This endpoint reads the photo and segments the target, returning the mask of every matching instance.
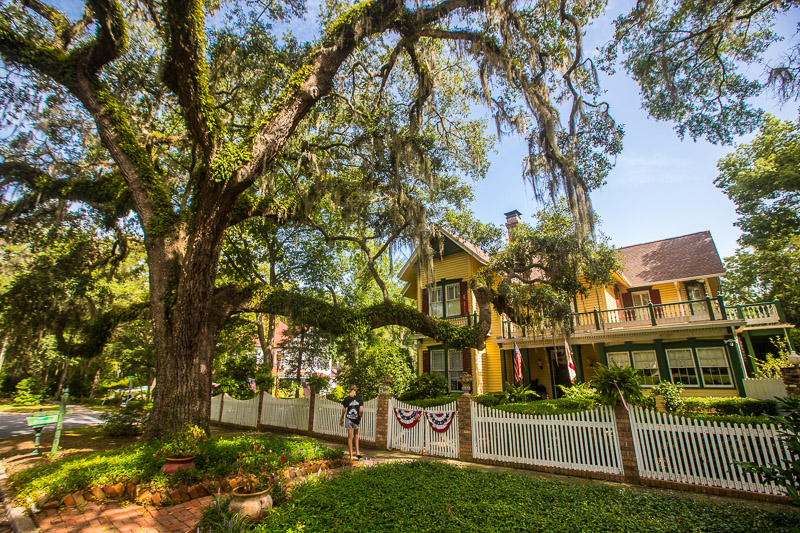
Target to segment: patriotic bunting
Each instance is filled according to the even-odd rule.
[[[414,427],[418,423],[420,419],[422,414],[422,410],[409,410],[397,408],[394,408],[395,415],[398,421],[404,428],[409,429]]]
[[[455,411],[436,413],[425,411],[425,414],[431,428],[435,431],[441,433],[446,432],[449,428],[455,416]]]

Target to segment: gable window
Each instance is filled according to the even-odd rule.
[[[444,316],[443,313],[443,291],[442,287],[435,287],[430,290],[429,295],[430,300],[429,304],[430,310],[430,315],[440,317]]]
[[[666,352],[673,382],[680,383],[686,386],[698,386],[699,383],[694,359],[691,348],[683,348],[679,349],[667,349]]]
[[[457,316],[461,314],[460,287],[460,283],[455,283],[453,284],[449,284],[445,286],[446,298],[446,316]]]
[[[652,385],[657,385],[660,381],[660,377],[656,355],[655,351],[650,350],[644,351],[635,351],[631,352],[635,368],[640,371],[640,383],[645,386]]]
[[[647,306],[651,301],[649,291],[643,291],[639,292],[632,292],[631,294],[632,298],[633,306]]]
[[[607,354],[608,365],[621,367],[630,366],[630,361],[628,352],[611,352]]]
[[[696,349],[703,380],[705,386],[728,386],[732,385],[731,377],[723,347],[709,347],[707,348],[698,348]]]

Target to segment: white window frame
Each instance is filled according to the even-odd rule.
[[[673,366],[671,358],[671,353],[682,351],[688,351],[692,361],[692,366],[697,384],[691,384],[680,382],[685,388],[698,388],[702,387],[702,379],[698,370],[693,348],[689,348],[678,348],[666,349],[667,361],[668,361],[670,376],[673,382],[677,382],[673,373],[673,369],[691,368],[687,366]]]
[[[443,317],[444,307],[443,296],[444,292],[442,286],[434,286],[429,291],[429,316]]]
[[[448,375],[448,388],[450,392],[460,392],[462,389],[462,385],[458,380],[463,371],[463,354],[461,350],[457,349],[448,349],[448,367],[447,371]],[[457,365],[453,365],[454,359],[457,361]]]
[[[642,379],[656,379],[655,383],[640,383],[640,386],[645,387],[652,387],[658,385],[661,380],[660,372],[657,355],[655,350],[635,350],[631,352],[631,358],[633,362],[633,366],[642,373]],[[652,355],[652,359],[655,364],[655,367],[646,367],[638,365],[636,358],[637,354],[645,354]],[[655,370],[654,374],[648,375],[644,373],[645,370],[650,371]]]
[[[430,350],[430,373],[433,375],[439,375],[446,379],[448,378],[447,371],[447,367],[445,359],[446,353],[444,349],[437,349],[433,350]],[[440,365],[436,364],[440,362]]]
[[[631,292],[631,295],[633,306],[636,307],[646,306],[650,304],[651,300],[649,291],[645,290],[646,291],[639,291]],[[640,300],[637,304],[637,298]]]
[[[624,355],[626,359],[625,364],[621,367],[627,366],[631,366],[630,354],[626,351],[622,352],[623,351],[612,351],[606,353],[609,368],[613,365],[620,366],[616,361],[612,361],[612,357],[620,357]]]
[[[730,388],[734,387],[734,382],[730,366],[728,362],[726,351],[724,347],[696,347],[698,365],[700,368],[700,375],[704,387],[709,388]],[[729,383],[725,384],[707,384],[703,371],[704,368],[723,368],[719,366],[704,366],[702,358],[701,351],[705,352],[710,350],[719,351],[721,352],[722,359],[725,364],[724,367],[727,372]]]
[[[457,316],[461,316],[461,306],[460,283],[454,283],[445,285],[445,296],[444,309],[447,317]],[[451,312],[450,304],[455,302],[455,312]],[[454,298],[450,298],[450,290],[453,289]]]

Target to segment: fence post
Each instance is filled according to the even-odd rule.
[[[786,367],[781,369],[782,376],[785,386],[787,394],[800,394],[800,368],[796,366],[792,366],[790,367]]]
[[[261,424],[261,419],[263,407],[264,391],[265,390],[261,389],[259,395],[258,414],[256,422],[256,430],[259,430],[258,429]]]
[[[220,406],[219,411],[218,422],[222,422],[222,418],[224,403],[225,396],[225,392],[221,392]]]
[[[632,484],[639,484],[640,480],[634,445],[629,413],[624,406],[618,403],[614,408],[615,419],[620,448],[623,470],[624,482]]]
[[[377,449],[389,449],[388,443],[389,405],[390,400],[393,396],[390,391],[393,381],[390,375],[386,374],[381,379],[381,383],[379,386],[379,394],[377,399],[376,418],[376,439],[375,444]]]
[[[462,385],[463,394],[456,400],[457,406],[457,413],[459,433],[459,449],[458,458],[462,461],[473,461],[472,438],[471,407],[472,400],[471,389],[473,379],[471,375],[465,372],[461,374],[458,380]]]
[[[313,433],[315,413],[315,407],[317,394],[312,391],[310,398],[309,414],[308,427],[308,432]]]

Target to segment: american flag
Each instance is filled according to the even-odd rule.
[[[248,378],[248,381],[250,386],[254,393],[257,393],[257,388],[255,380],[252,378]]]
[[[564,342],[565,350],[566,357],[568,365],[568,370],[571,383],[574,383],[575,378],[577,374],[570,346],[566,338],[565,338]]]
[[[514,345],[513,358],[514,356],[514,375],[515,383],[519,383],[523,380],[522,361],[521,353],[516,343]]]

